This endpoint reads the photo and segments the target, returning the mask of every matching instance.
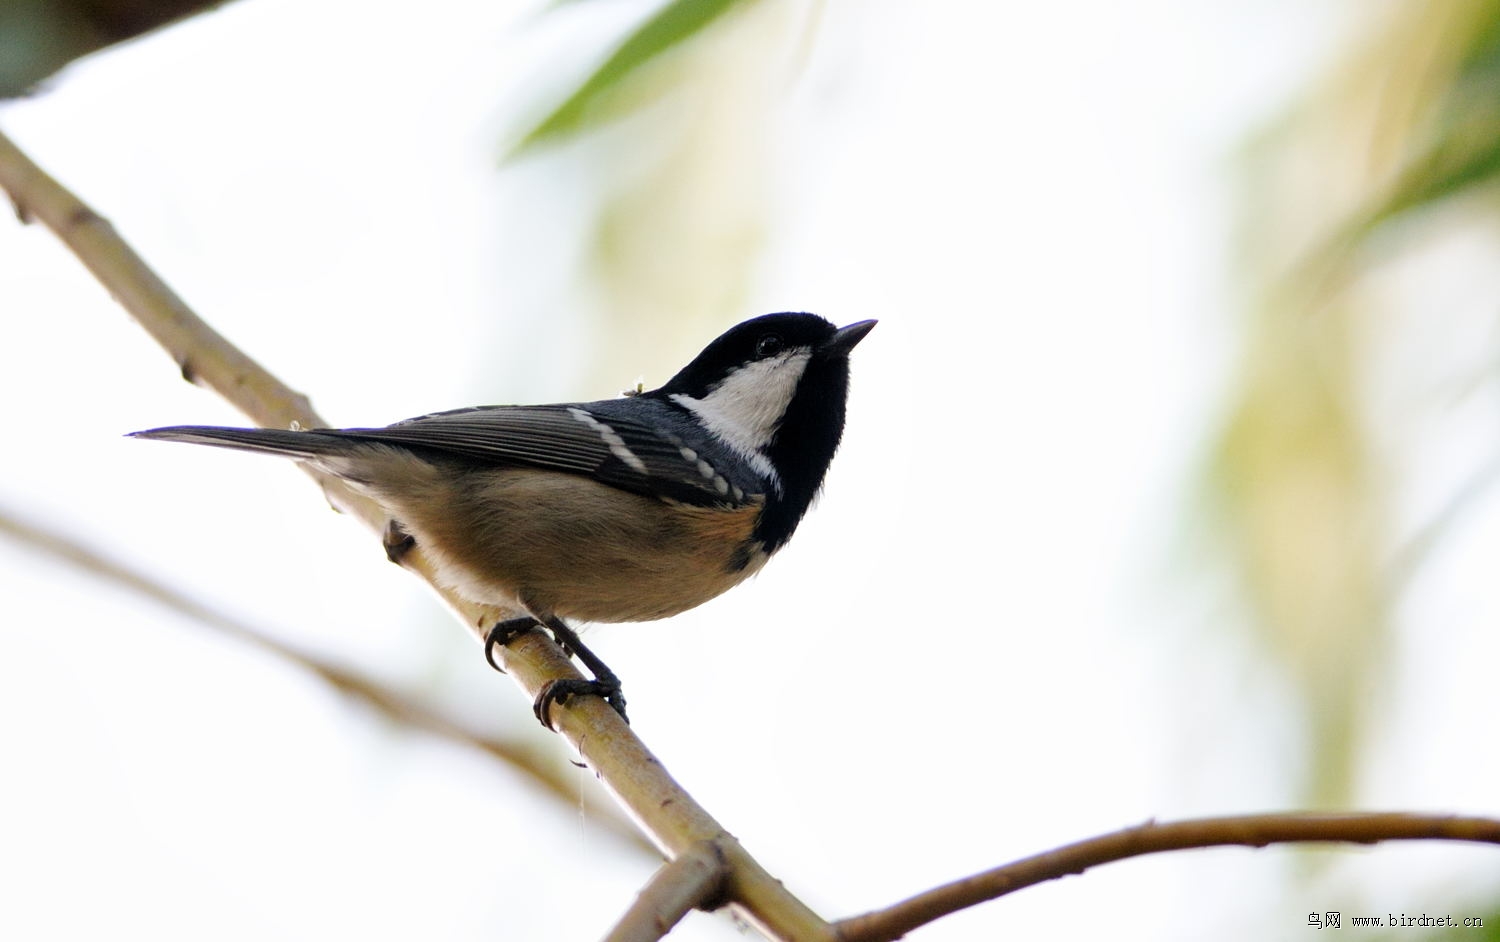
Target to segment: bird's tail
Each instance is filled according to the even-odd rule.
[[[346,438],[325,430],[294,431],[290,430],[204,426],[172,426],[129,433],[129,437],[184,442],[301,459],[310,459],[348,452],[350,444]]]

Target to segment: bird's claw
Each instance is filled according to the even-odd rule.
[[[533,711],[538,720],[547,728],[552,729],[551,709],[554,704],[564,704],[574,696],[583,695],[595,695],[604,699],[620,716],[628,724],[625,701],[620,685],[576,678],[551,680],[546,684],[534,702]]]
[[[495,647],[507,645],[516,638],[530,630],[541,626],[537,620],[529,616],[500,620],[486,634],[484,650],[486,660],[492,668],[501,673],[506,673],[495,658]]]

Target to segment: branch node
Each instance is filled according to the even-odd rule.
[[[693,909],[711,911],[727,903],[730,868],[719,838],[697,842],[660,868],[638,895],[636,900],[606,938],[604,942],[653,942],[662,938]]]
[[[98,224],[104,227],[113,228],[109,222],[86,204],[79,203],[63,223],[63,229],[83,228],[94,224]]]

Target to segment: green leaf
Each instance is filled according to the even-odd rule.
[[[1485,0],[1482,13],[1473,16],[1471,34],[1466,36],[1457,57],[1457,69],[1451,85],[1440,92],[1434,105],[1436,118],[1433,136],[1378,202],[1351,229],[1355,238],[1361,238],[1391,218],[1423,209],[1454,196],[1462,196],[1495,183],[1500,176],[1500,70],[1500,2]]]
[[[1461,128],[1443,137],[1404,174],[1382,205],[1373,214],[1367,225],[1372,227],[1398,215],[1426,207],[1451,196],[1467,193],[1494,182],[1500,169],[1500,127]]]
[[[747,0],[670,0],[621,44],[570,96],[520,139],[509,156],[514,157],[543,143],[550,143],[581,131],[596,123],[599,112],[598,105],[640,68],[695,35],[730,9]]]

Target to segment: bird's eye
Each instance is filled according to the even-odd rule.
[[[755,349],[756,356],[760,358],[767,358],[781,352],[784,346],[784,340],[777,334],[765,334],[758,339]]]

